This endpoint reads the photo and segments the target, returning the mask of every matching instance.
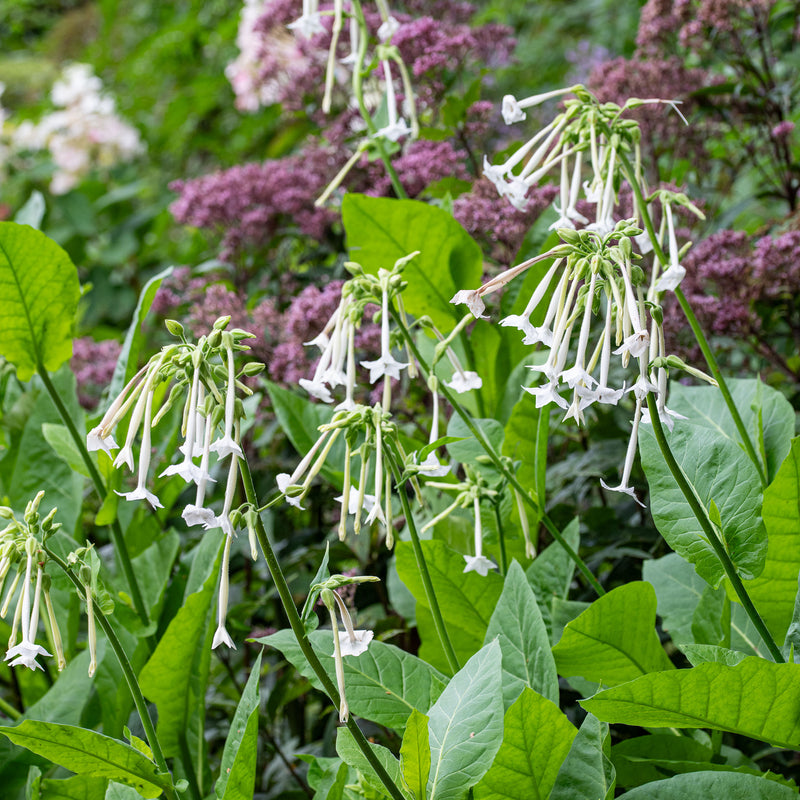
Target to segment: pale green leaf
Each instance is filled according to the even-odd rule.
[[[77,269],[65,251],[45,235],[31,227],[10,222],[0,222],[0,295],[3,299],[3,312],[0,316],[0,354],[16,367],[19,380],[25,382],[42,366],[49,372],[54,372],[72,356],[72,330],[80,293]]]
[[[644,674],[673,668],[662,647],[655,629],[656,597],[652,586],[645,582],[631,582],[615,589],[594,601],[591,606],[566,626],[560,640],[553,650],[558,673],[567,677],[576,675],[592,681],[614,686]]]
[[[34,791],[31,795],[31,800],[82,800],[97,800],[104,797],[108,800],[109,796],[106,792],[108,778],[96,777],[84,775],[77,775],[64,779],[44,779],[40,782],[38,793]],[[131,787],[120,784],[111,784],[122,788],[130,794],[126,796],[139,800],[142,796]],[[121,794],[117,800],[124,800]]]
[[[505,715],[503,742],[491,767],[475,789],[475,800],[547,800],[560,768],[569,751],[577,732],[574,727],[554,703],[526,687]]]
[[[108,786],[103,800],[138,800],[141,796],[133,788],[112,781]]]
[[[447,681],[446,677],[420,659],[389,644],[373,640],[366,651],[358,656],[347,656],[343,658],[346,691],[350,713],[402,732],[409,716],[415,709],[425,714],[439,696]],[[254,640],[280,650],[288,661],[317,688],[323,688],[306,660],[291,630],[283,630],[275,634]],[[335,680],[335,667],[331,630],[319,630],[310,634],[308,638],[331,680]]]
[[[110,778],[134,787],[144,798],[156,798],[161,795],[162,789],[171,785],[171,777],[166,773],[160,773],[155,764],[129,745],[96,732],[73,726],[30,720],[25,720],[15,727],[0,727],[0,732],[13,742],[30,750],[73,772],[83,775]]]
[[[681,650],[693,666],[698,666],[699,664],[713,662],[734,666],[738,664],[748,656],[745,653],[718,646],[703,644],[685,644],[680,647]]]
[[[762,496],[761,484],[756,468],[737,443],[719,430],[686,421],[679,421],[671,433],[666,432],[671,450],[704,507],[709,509],[712,498],[719,510],[722,522],[721,534],[725,548],[743,579],[757,576],[763,568],[767,547],[766,533],[760,515]],[[656,526],[671,548],[694,565],[699,575],[713,586],[717,587],[724,576],[724,570],[712,546],[703,533],[691,508],[666,464],[650,426],[641,426],[639,433],[639,445],[642,463],[650,488],[651,513]]]
[[[416,800],[426,800],[426,788],[431,766],[431,757],[428,726],[429,720],[428,716],[414,709],[406,724],[406,728],[400,750],[400,764],[402,777],[405,786]]]
[[[215,785],[215,795],[226,800],[252,800],[255,783],[260,693],[259,689],[262,653],[260,651],[251,668],[251,672],[232,720],[223,751],[219,777]]]
[[[615,770],[609,758],[610,746],[610,737],[608,725],[600,721],[590,713],[585,718],[559,771],[549,800],[575,800],[579,798],[591,798],[599,800],[609,800],[614,797],[615,777]]]
[[[467,790],[481,779],[489,768],[501,744],[503,736],[503,714],[500,646],[493,641],[475,654],[453,678],[429,712],[431,767],[427,790],[428,800],[458,800],[466,796]]]
[[[688,774],[680,775],[664,780],[652,782],[626,792],[622,797],[628,800],[709,800],[709,798],[725,798],[725,800],[786,800],[797,797],[797,792],[789,787],[765,778],[729,772],[693,772]]]
[[[800,746],[800,665],[775,663],[756,657],[748,657],[735,667],[717,663],[706,663],[690,669],[648,674],[628,683],[609,689],[581,702],[584,708],[605,721],[648,727],[711,728],[737,733],[781,747],[796,749]]]
[[[74,440],[65,425],[56,423],[43,423],[42,428],[42,434],[57,456],[69,466],[75,472],[87,478],[90,477],[88,469]]]
[[[337,729],[336,748],[338,754],[346,764],[360,772],[372,788],[388,796],[388,792],[374,768],[356,743],[350,731],[344,726]],[[399,762],[388,749],[379,745],[369,743],[370,747],[394,784],[408,800],[412,800],[411,795],[403,789]]]
[[[553,702],[559,703],[558,678],[548,635],[539,607],[521,566],[514,560],[506,576],[503,591],[490,621],[485,638],[486,644],[498,636],[502,654],[504,704],[508,707],[516,700],[522,690],[527,686]]]

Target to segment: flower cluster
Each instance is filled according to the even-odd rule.
[[[56,169],[49,187],[54,194],[63,194],[69,191],[96,166],[107,168],[119,162],[130,160],[141,153],[143,148],[138,132],[116,115],[114,100],[102,90],[102,84],[89,65],[76,63],[65,67],[59,80],[54,83],[51,93],[51,101],[59,110],[46,115],[36,124],[29,121],[22,122],[13,133],[13,147],[19,151],[48,149]]]
[[[45,493],[41,492],[27,505],[22,523],[17,520],[9,507],[0,507],[0,517],[9,522],[0,533],[0,594],[9,575],[14,569],[14,577],[0,607],[0,618],[5,618],[18,588],[19,592],[5,659],[12,666],[25,666],[33,670],[42,668],[36,658],[51,655],[44,647],[36,644],[42,597],[46,611],[46,619],[50,641],[57,654],[59,672],[65,665],[61,638],[50,595],[50,576],[44,571],[48,559],[41,548],[42,540],[56,531],[61,525],[54,522],[55,509],[42,519],[38,510]]]
[[[229,553],[236,520],[242,517],[241,511],[233,509],[240,460],[243,456],[240,440],[240,422],[243,412],[238,394],[246,395],[252,392],[240,379],[257,374],[264,368],[262,364],[250,362],[237,372],[234,352],[250,350],[242,341],[253,336],[240,329],[226,330],[229,317],[218,319],[211,333],[192,345],[184,338],[182,326],[174,322],[168,323],[169,330],[181,339],[180,343],[166,346],[137,373],[113,401],[100,422],[87,436],[87,446],[90,451],[102,450],[112,456],[114,450],[119,450],[113,462],[115,467],[127,466],[133,472],[135,465],[133,450],[134,441],[141,428],[137,486],[131,492],[116,492],[129,501],[146,499],[154,509],[163,507],[157,496],[147,487],[151,454],[151,430],[166,414],[181,395],[185,395],[182,418],[183,443],[179,449],[183,459],[164,470],[159,477],[178,475],[186,482],[196,484],[195,501],[184,508],[182,516],[188,525],[222,530],[226,537],[220,584],[219,623],[213,642],[214,648],[221,643],[234,646],[225,628],[225,614],[227,606]],[[209,469],[212,452],[220,463],[229,458],[224,503],[220,514],[205,505],[207,486],[215,481]],[[126,437],[121,449],[113,437],[113,430],[130,413]],[[153,408],[157,387],[173,382],[173,387],[158,410]]]
[[[100,392],[112,379],[116,363],[121,351],[121,345],[117,340],[111,339],[96,341],[90,337],[81,337],[73,340],[73,353],[70,363],[71,368],[75,375],[78,389],[78,398],[82,407],[88,410],[94,409],[97,405],[100,398]]]

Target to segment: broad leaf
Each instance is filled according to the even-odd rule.
[[[797,797],[797,792],[789,787],[768,779],[755,776],[728,772],[694,772],[689,774],[679,775],[665,780],[648,783],[625,793],[622,797],[628,800],[708,800],[708,798],[724,798],[728,800],[786,800]]]
[[[486,452],[460,417],[454,414],[450,420],[447,429],[447,435],[457,440],[447,445],[447,449],[452,458],[462,463],[471,464],[477,463],[477,459],[486,456]],[[496,453],[500,455],[503,445],[504,433],[502,425],[494,419],[473,419],[474,423],[494,448]]]
[[[251,672],[234,715],[224,747],[220,768],[220,774],[215,786],[216,797],[226,800],[252,800],[255,783],[260,693],[259,689],[262,655],[260,651],[251,668]]]
[[[554,703],[559,703],[558,678],[547,631],[535,597],[520,565],[514,560],[505,578],[503,591],[490,621],[485,638],[486,644],[498,636],[502,654],[504,704],[508,707],[513,703],[525,687],[532,689]]]
[[[609,759],[610,745],[610,737],[608,725],[600,721],[590,713],[585,718],[559,771],[549,800],[575,800],[575,798],[597,798],[597,800],[609,800],[614,797],[615,773],[613,765]]]
[[[134,748],[124,743],[93,731],[73,726],[30,720],[25,720],[16,727],[0,727],[0,732],[13,742],[28,749],[73,772],[83,775],[110,778],[134,787],[144,798],[158,798],[164,788],[171,786],[170,774],[159,772],[155,764]]]
[[[173,618],[150,659],[141,671],[140,682],[144,695],[157,705],[158,712],[157,733],[166,757],[177,756],[180,752],[180,740],[186,733],[192,708],[192,686],[202,660],[200,650],[205,649],[209,617],[217,576],[212,570],[201,590],[189,596],[183,606]]]
[[[49,372],[54,372],[72,356],[72,330],[80,293],[77,269],[65,251],[45,235],[31,227],[10,222],[0,222],[0,295],[3,299],[3,312],[0,316],[0,354],[16,367],[18,380],[25,382],[29,380],[41,365]]]
[[[447,681],[446,677],[420,659],[391,645],[374,640],[362,655],[344,657],[344,672],[348,703],[351,713],[385,726],[402,732],[409,716],[415,709],[425,714],[439,696]],[[279,649],[288,661],[318,689],[322,687],[305,658],[292,632],[288,629],[254,641]],[[309,640],[328,675],[335,681],[335,668],[331,630],[310,633]]]
[[[428,800],[458,800],[466,796],[468,789],[479,781],[489,769],[501,744],[503,736],[503,714],[500,648],[496,641],[477,652],[453,678],[429,712],[431,767],[427,790]]]
[[[428,725],[429,718],[415,709],[408,720],[400,751],[400,763],[402,776],[405,786],[411,793],[416,800],[426,800],[426,788],[430,772],[431,762],[431,756]]]
[[[800,664],[779,664],[755,657],[748,657],[735,667],[717,663],[706,663],[690,669],[648,674],[628,683],[609,689],[581,702],[584,708],[605,721],[646,727],[711,728],[737,733],[781,747],[797,749],[800,745]]]
[[[106,789],[109,779],[84,775],[76,775],[65,779],[42,779],[39,788],[39,795],[35,790],[31,793],[31,797],[37,800],[96,800],[101,797],[107,800],[115,800],[114,796],[109,796]],[[120,787],[130,794],[126,797],[132,797],[136,800],[140,800],[141,796],[133,787],[112,783],[111,785]],[[117,800],[123,800],[123,796],[119,795]]]
[[[474,572],[464,573],[464,557],[448,547],[443,542],[431,540],[421,542],[422,548],[438,602],[455,650],[462,663],[481,648],[490,619],[502,591],[503,579],[493,571],[483,577]],[[398,575],[417,601],[418,624],[421,617],[420,609],[429,610],[424,588],[410,542],[399,542],[396,548],[396,562]]]
[[[350,258],[361,265],[367,273],[376,274],[380,268],[390,269],[398,259],[418,250],[420,254],[405,267],[404,277],[409,283],[403,294],[403,302],[408,312],[416,317],[428,315],[443,332],[449,332],[466,309],[462,306],[454,306],[449,302],[458,290],[477,288],[481,280],[483,260],[480,248],[450,214],[429,204],[416,201],[372,197],[348,193],[343,200],[342,215]]]
[[[491,767],[475,789],[475,800],[546,800],[555,782],[557,775],[577,733],[576,729],[554,703],[526,687],[515,702],[505,713],[503,742]]]
[[[734,401],[756,450],[766,453],[768,480],[772,481],[789,450],[788,440],[794,435],[795,414],[790,403],[780,392],[757,379],[726,379]],[[714,387],[702,386],[687,387],[673,382],[670,388],[670,407],[688,417],[692,423],[706,427],[727,438],[741,448],[740,437],[720,391]]]
[[[679,421],[667,436],[671,450],[704,507],[709,510],[713,501],[718,509],[721,519],[721,534],[725,548],[743,578],[757,577],[763,568],[767,549],[766,533],[760,515],[762,496],[761,484],[756,468],[735,441],[717,430],[687,421]],[[641,426],[639,436],[639,445],[642,462],[650,488],[651,513],[656,526],[672,549],[696,566],[697,573],[713,586],[718,586],[724,575],[724,570],[711,544],[702,533],[696,518],[665,462],[650,426]]]
[[[684,644],[680,648],[689,661],[694,666],[698,666],[699,664],[713,662],[734,666],[738,664],[748,656],[745,653],[719,646],[700,644]]]
[[[779,641],[783,640],[791,620],[797,588],[797,577],[800,570],[800,436],[792,440],[791,449],[773,481],[764,493],[763,517],[768,536],[768,547],[766,561],[763,571],[759,577],[745,584],[748,592],[774,638]]]
[[[655,629],[656,599],[652,586],[645,582],[631,582],[615,589],[596,600],[578,617],[567,625],[560,640],[553,650],[558,672],[565,677],[576,676],[607,685],[616,685],[645,674],[673,668],[661,645]]]

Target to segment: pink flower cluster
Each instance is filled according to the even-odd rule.
[[[100,341],[95,341],[90,337],[83,337],[73,340],[73,353],[70,363],[71,368],[76,378],[78,399],[82,407],[88,410],[95,409],[100,399],[102,391],[111,381],[116,363],[121,351],[121,346],[119,342],[112,339]]]

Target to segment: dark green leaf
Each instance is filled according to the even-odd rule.
[[[652,782],[627,792],[622,796],[628,800],[708,800],[708,798],[725,798],[725,800],[787,800],[798,797],[796,791],[782,784],[760,777],[727,772],[694,772],[689,774],[677,775],[666,780]]]

